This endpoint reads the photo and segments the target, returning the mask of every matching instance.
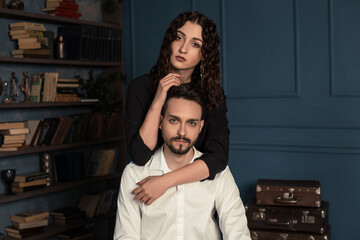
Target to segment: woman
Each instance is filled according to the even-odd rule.
[[[212,20],[197,12],[184,12],[175,18],[170,25],[165,34],[157,63],[148,74],[141,76],[130,83],[127,94],[126,119],[127,142],[129,153],[133,162],[139,165],[144,165],[151,157],[155,150],[164,143],[158,132],[161,109],[165,101],[167,92],[170,87],[191,81],[202,89],[207,101],[206,110],[204,116],[205,124],[195,145],[198,150],[204,153],[201,157],[188,166],[161,176],[146,178],[138,183],[138,187],[133,192],[138,200],[149,205],[165,192],[169,188],[180,184],[214,178],[217,173],[225,169],[228,161],[229,141],[229,130],[227,126],[228,122],[226,116],[227,109],[224,94],[220,84],[220,57],[219,48],[220,40],[216,29],[216,25]]]

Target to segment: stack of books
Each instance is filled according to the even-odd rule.
[[[71,18],[78,19],[82,16],[82,14],[77,12],[78,8],[79,10],[79,5],[74,1],[76,0],[46,0],[45,6],[46,7],[42,9],[43,12],[47,12],[49,15],[65,17]]]
[[[110,189],[94,194],[86,194],[82,195],[82,196],[78,205],[78,206],[81,210],[85,211],[88,218],[92,218],[96,216],[100,216],[109,213],[113,213],[116,211],[117,207],[118,189]]]
[[[69,78],[59,78],[57,82],[57,85],[56,102],[78,102],[80,101],[80,97],[78,96],[79,80],[75,78],[67,79]]]
[[[76,240],[85,239],[94,239],[92,238],[93,234],[91,232],[91,228],[87,228],[83,227],[82,228],[78,228],[69,230],[65,232],[59,234],[56,236],[60,239]]]
[[[78,208],[76,207],[64,207],[50,212],[50,215],[54,217],[54,224],[61,226],[65,226],[70,225],[76,223],[80,223],[80,222],[85,220],[86,218],[86,213]]]
[[[12,185],[13,192],[25,192],[30,190],[34,190],[45,187],[49,173],[43,172],[37,172],[35,173],[31,173],[19,175],[16,175],[16,176]]]
[[[29,130],[26,126],[25,122],[9,122],[7,123],[0,123],[0,131],[1,141],[0,151],[16,151],[21,147],[24,145],[26,136],[29,132]]]
[[[39,189],[45,187],[47,183],[47,179],[48,175],[47,173],[36,173],[34,174],[22,175],[16,176],[14,181],[12,184],[12,189],[14,193],[26,192],[26,191]]]
[[[13,225],[5,228],[8,236],[15,238],[20,239],[35,235],[43,232],[45,226],[49,225],[48,217],[49,219],[49,212],[37,210],[31,210],[29,211],[23,212],[16,214],[10,216],[10,221],[11,219]]]
[[[18,49],[11,50],[11,56],[18,58],[48,58],[51,54],[51,49],[49,46],[49,41],[53,41],[53,32],[47,31],[43,24],[28,22],[17,22],[15,23],[11,23],[9,26],[10,29],[9,34],[13,40],[17,40]]]

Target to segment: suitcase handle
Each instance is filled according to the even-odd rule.
[[[299,198],[293,199],[283,199],[282,197],[278,197],[274,199],[274,202],[282,204],[294,204],[298,203],[300,199]]]
[[[284,226],[290,226],[290,222],[279,222],[271,221],[267,220],[267,224],[269,225]]]

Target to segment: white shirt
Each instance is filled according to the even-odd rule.
[[[217,222],[214,218],[215,210],[218,213],[220,226],[224,240],[251,240],[244,208],[237,186],[231,173],[228,167],[223,171],[217,174],[213,180],[207,180],[180,185],[169,188],[165,193],[150,205],[139,202],[131,192],[137,187],[136,183],[149,176],[157,176],[162,175],[171,171],[168,167],[165,160],[162,147],[152,157],[145,166],[140,166],[130,163],[126,166],[122,176],[118,201],[118,207],[114,237],[115,240],[125,239],[168,240],[221,240],[221,235]],[[199,157],[203,154],[194,148],[194,156],[192,161]]]

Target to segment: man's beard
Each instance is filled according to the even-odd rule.
[[[176,154],[182,155],[185,154],[194,146],[195,142],[191,142],[191,140],[185,137],[178,136],[170,139],[170,142],[166,142],[166,144],[171,151]],[[172,144],[173,141],[178,141],[180,140],[188,143],[188,148],[187,146],[184,150],[182,143],[177,150]]]

